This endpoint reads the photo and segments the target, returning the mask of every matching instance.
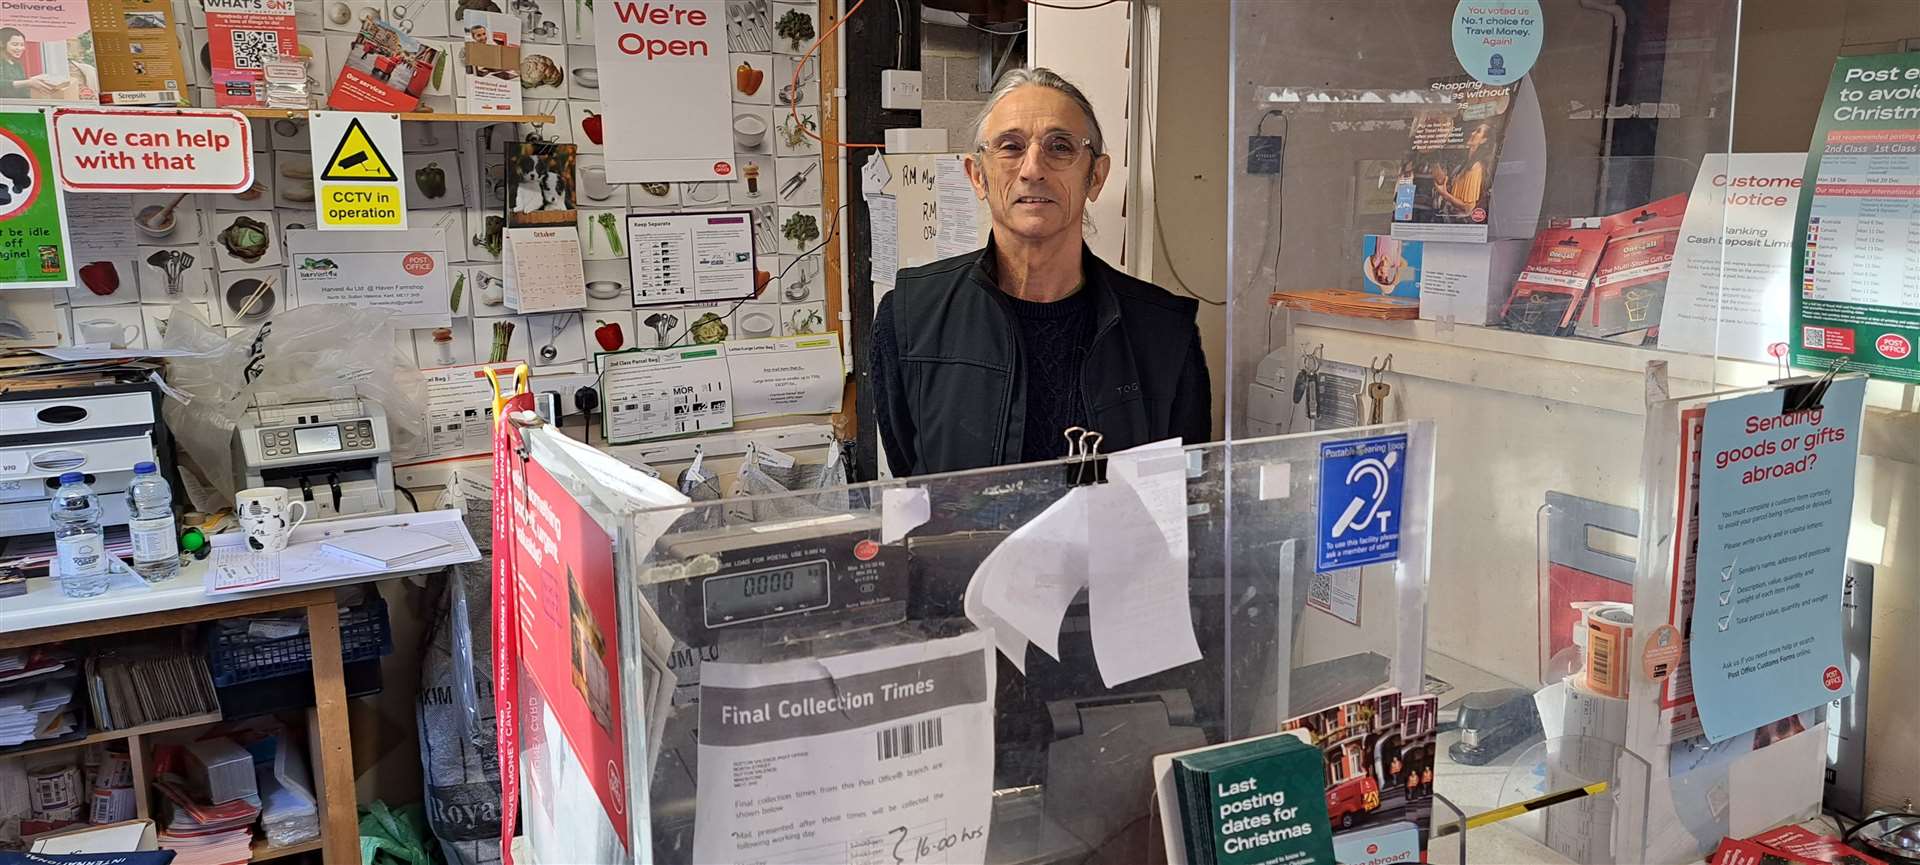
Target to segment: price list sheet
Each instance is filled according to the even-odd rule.
[[[1847,130],[1833,132],[1826,140],[1808,223],[1803,299],[1891,307],[1920,307],[1920,213],[1920,129],[1883,131]]]
[[[597,356],[602,381],[603,401],[603,436],[611,445],[727,429],[735,425],[731,377],[725,346],[709,345],[674,349],[625,351]]]

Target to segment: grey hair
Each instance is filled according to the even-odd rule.
[[[991,111],[1010,93],[1022,87],[1031,85],[1045,87],[1061,93],[1073,101],[1082,111],[1088,124],[1090,145],[1095,157],[1105,152],[1103,135],[1095,110],[1090,101],[1078,87],[1050,69],[1043,67],[1011,69],[1002,76],[988,100],[973,122],[972,133],[976,146],[985,142],[981,140],[984,124]]]

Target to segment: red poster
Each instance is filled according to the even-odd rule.
[[[538,462],[525,463],[524,502],[516,502],[514,548],[520,660],[523,668],[559,724],[567,745],[591,776],[594,788],[623,845],[627,843],[626,790],[618,669],[618,626],[612,540]],[[522,717],[523,727],[535,721]]]
[[[491,552],[493,582],[492,633],[496,711],[497,761],[501,777],[501,856],[503,865],[513,865],[512,842],[516,835],[519,798],[519,723],[521,702],[519,698],[516,622],[515,557],[512,553],[516,534],[515,515],[524,510],[523,486],[519,481],[519,450],[522,442],[517,427],[503,420],[512,412],[531,411],[535,404],[531,393],[521,393],[507,400],[494,414],[493,492],[492,499],[493,526]]]
[[[216,105],[223,107],[261,106],[266,104],[263,69],[265,63],[280,57],[298,55],[298,39],[293,0],[204,0],[208,31],[208,43]]]

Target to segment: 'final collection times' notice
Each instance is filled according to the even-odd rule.
[[[1895,381],[1920,382],[1920,359],[1914,352],[1920,337],[1920,56],[1893,54],[1837,59],[1810,147],[1797,217],[1792,271],[1794,275],[1792,357],[1796,365],[1823,370],[1844,358],[1848,369]]]

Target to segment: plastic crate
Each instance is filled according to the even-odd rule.
[[[312,652],[310,635],[305,633],[279,639],[249,640],[245,629],[230,629],[217,624],[208,630],[206,657],[216,688],[310,671]],[[343,663],[363,661],[386,656],[392,652],[392,636],[386,601],[376,595],[340,614],[340,625]]]

